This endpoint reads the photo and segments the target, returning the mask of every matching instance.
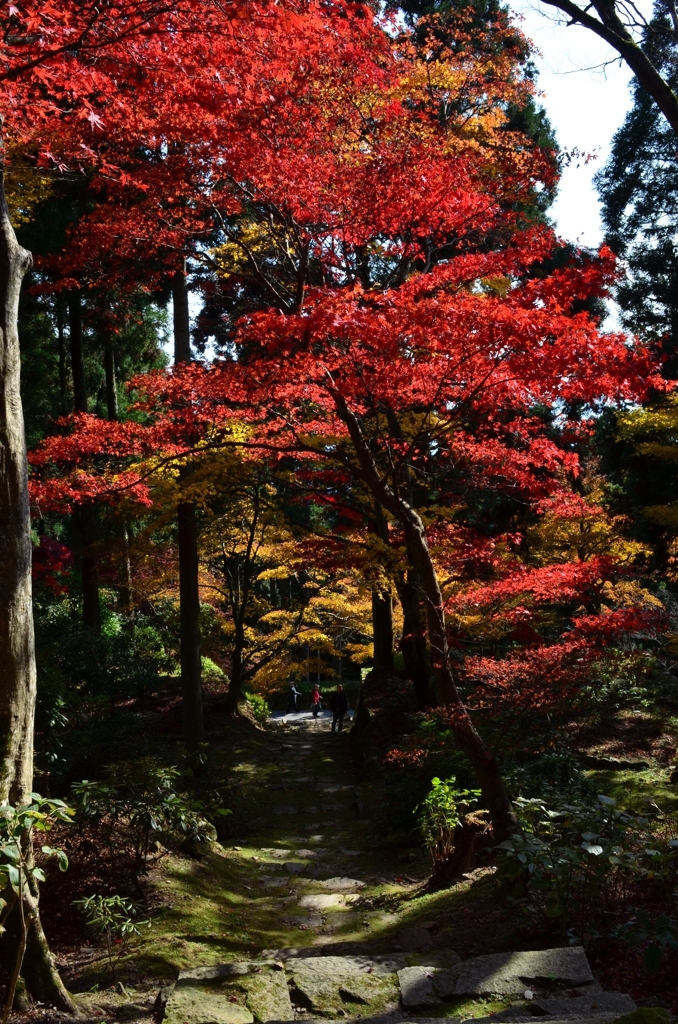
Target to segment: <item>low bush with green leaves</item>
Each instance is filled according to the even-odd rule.
[[[270,707],[266,699],[258,693],[247,693],[246,700],[256,721],[262,724],[266,723],[270,715]]]
[[[4,923],[10,913],[19,916],[19,948],[16,961],[12,968],[6,993],[3,1020],[7,1020],[17,988],[27,944],[29,923],[37,905],[37,886],[46,880],[44,869],[35,863],[34,854],[35,833],[47,833],[58,823],[71,823],[74,812],[62,800],[42,798],[39,794],[32,793],[29,804],[19,807],[0,805],[0,886],[6,897],[0,897],[0,908],[3,924],[0,931],[4,931]],[[66,872],[69,860],[64,850],[46,845],[41,845],[41,852],[44,859],[56,859],[59,869]]]
[[[523,830],[498,846],[500,878],[529,896],[528,907],[558,925],[563,938],[580,941],[614,933],[620,911],[629,906],[632,895],[643,882],[663,887],[668,896],[675,886],[678,863],[678,840],[660,839],[650,831],[647,819],[618,809],[614,800],[599,794],[588,802],[562,803],[550,808],[543,800],[519,798],[514,803]]]
[[[434,777],[428,794],[419,806],[419,827],[435,868],[440,867],[449,861],[454,850],[455,832],[467,813],[477,806],[480,790],[458,789],[456,777],[445,780]]]
[[[74,901],[74,905],[80,908],[84,915],[86,924],[94,929],[105,942],[111,980],[115,980],[116,968],[121,959],[127,955],[134,940],[141,936],[141,928],[151,928],[151,921],[140,917],[141,905],[128,898],[117,895],[93,895]]]
[[[115,848],[129,859],[131,872],[135,883],[146,872],[152,844],[162,836],[177,837],[197,845],[210,842],[214,835],[214,825],[209,819],[224,817],[231,812],[220,804],[220,794],[199,800],[190,794],[183,785],[184,773],[177,767],[160,765],[150,759],[130,764],[112,766],[105,781],[81,781],[72,787],[73,801],[80,819],[98,827],[101,836],[111,849]]]

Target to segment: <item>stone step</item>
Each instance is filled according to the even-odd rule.
[[[507,996],[522,1002],[494,1015],[487,1021],[534,1024],[536,1016],[555,1024],[567,1021],[582,1024],[604,1024],[637,1009],[631,997],[618,993],[605,993],[594,979],[584,950],[579,947],[500,953],[476,957],[444,967],[410,966],[404,955],[332,955],[326,946],[318,956],[316,950],[305,956],[291,950],[271,951],[266,959],[183,970],[166,1003],[165,1024],[272,1024],[276,1021],[302,1020],[306,1022],[359,1018],[362,1024],[407,1020],[412,1024],[430,1020],[425,1015],[426,1007],[444,1012],[446,1001],[468,996]],[[424,1009],[424,1015],[410,1013]],[[446,963],[455,958],[451,951]]]

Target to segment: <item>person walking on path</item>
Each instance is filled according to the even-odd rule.
[[[337,731],[341,732],[343,729],[343,723],[344,717],[348,709],[348,701],[341,684],[338,684],[336,690],[332,695],[330,702],[330,707],[333,717],[331,731],[333,732]]]
[[[322,708],[322,700],[318,684],[316,683],[313,687],[311,698],[311,710],[314,719],[318,717],[318,713]]]
[[[300,691],[296,687],[294,681],[291,681],[289,688],[289,694],[287,708],[287,713],[293,712],[297,712],[297,699],[300,695]]]

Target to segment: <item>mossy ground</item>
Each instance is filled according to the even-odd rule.
[[[115,974],[129,1000],[169,982],[184,968],[258,957],[280,951],[322,947],[324,953],[392,953],[402,945],[402,930],[427,925],[433,950],[405,949],[409,963],[427,963],[447,948],[465,956],[512,947],[513,930],[498,906],[494,881],[488,871],[478,871],[451,889],[438,893],[425,890],[430,865],[423,849],[386,846],[369,830],[375,802],[380,800],[379,787],[359,787],[349,734],[331,735],[326,720],[315,733],[300,733],[289,727],[266,732],[241,724],[238,732],[210,741],[210,772],[227,784],[234,813],[227,821],[228,834],[210,855],[197,859],[175,852],[162,854],[154,863],[145,884],[152,925],[120,963]],[[65,962],[67,982],[90,1003],[101,1005],[102,992],[109,992],[112,980],[102,951],[91,945]],[[323,883],[338,876],[364,883],[335,891]],[[333,895],[335,905],[314,909],[304,897]]]

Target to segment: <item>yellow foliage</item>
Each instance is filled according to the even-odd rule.
[[[7,201],[12,222],[17,227],[31,222],[35,215],[36,208],[54,193],[54,178],[36,167],[34,162],[29,159],[27,154],[22,149],[15,149],[8,152],[8,167],[6,173],[6,187]]]

